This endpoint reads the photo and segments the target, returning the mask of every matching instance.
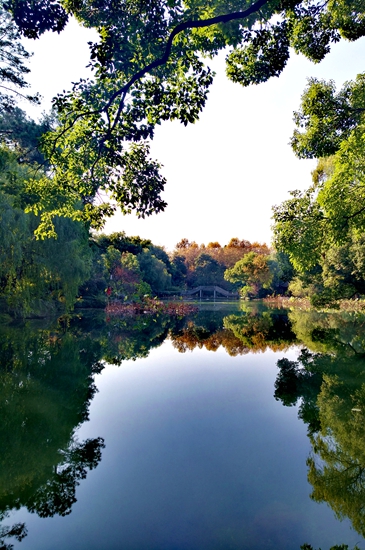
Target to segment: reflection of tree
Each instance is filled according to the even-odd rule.
[[[229,355],[234,356],[248,352],[247,348],[245,348],[240,340],[234,336],[230,330],[223,329],[217,330],[212,333],[202,326],[197,326],[194,322],[190,321],[188,325],[178,333],[171,336],[173,345],[181,354],[188,350],[193,351],[196,347],[200,348],[204,348],[210,351],[217,351],[222,345]]]
[[[268,348],[275,350],[285,349],[295,341],[295,336],[291,330],[291,326],[285,312],[270,311],[265,308],[264,314],[257,311],[245,311],[235,315],[221,316],[219,322],[212,323],[210,318],[198,315],[191,319],[179,330],[171,333],[171,337],[174,347],[180,352],[204,347],[208,350],[215,351],[222,346],[232,356],[263,351]]]
[[[167,317],[143,315],[129,318],[112,319],[106,322],[104,317],[99,315],[83,319],[76,318],[69,327],[57,324],[38,330],[29,323],[20,327],[0,326],[0,355],[2,359],[0,367],[0,439],[2,443],[2,451],[0,455],[0,505],[1,521],[7,511],[23,506],[42,517],[69,514],[76,499],[77,487],[88,471],[96,467],[101,459],[101,452],[104,445],[102,438],[95,438],[80,442],[76,441],[75,433],[80,424],[88,419],[89,405],[96,391],[94,375],[102,371],[104,360],[118,365],[124,360],[147,356],[151,348],[160,345],[167,336],[169,328],[180,321],[170,321]],[[5,539],[26,536],[26,527],[16,525],[12,527],[3,526],[0,532],[0,548],[5,547]]]
[[[339,544],[341,545],[336,545],[332,546],[329,550],[349,550],[349,548],[347,544]],[[303,544],[305,545],[301,545],[300,548],[302,550],[316,550],[309,544]],[[358,546],[356,544],[355,547],[354,546],[353,550],[360,550]],[[321,550],[320,548],[317,550]]]
[[[308,433],[312,434],[320,429],[319,409],[317,403],[317,398],[322,382],[322,375],[314,369],[313,356],[307,349],[303,349],[297,361],[291,361],[286,358],[279,360],[277,364],[280,370],[275,383],[275,391],[274,396],[276,400],[281,400],[285,406],[291,406],[296,405],[299,399],[301,400],[298,415],[304,422],[308,424]]]
[[[160,346],[167,336],[169,328],[175,322],[164,315],[137,315],[135,316],[110,319],[107,325],[107,338],[103,337],[103,356],[104,360],[110,363],[120,365],[122,361],[127,360],[140,358],[148,356],[150,349]]]
[[[0,438],[3,444],[0,459],[0,510],[4,506],[18,506],[18,502],[28,502],[36,487],[42,486],[47,480],[54,467],[62,461],[60,449],[67,449],[77,426],[88,418],[88,406],[96,390],[93,380],[94,373],[100,372],[101,367],[99,362],[100,346],[88,338],[76,338],[70,332],[61,336],[57,331],[35,331],[26,326],[19,330],[7,328],[1,330],[1,354],[3,358],[0,373],[1,394],[0,407]]]
[[[326,317],[315,314],[316,319],[308,315],[301,320],[297,317],[294,326],[300,326],[301,336],[317,350],[323,351],[315,353],[303,349],[296,362],[283,359],[277,362],[280,371],[275,384],[275,398],[282,400],[283,404],[289,406],[295,404],[300,399],[299,415],[309,426],[309,434],[313,451],[307,462],[309,467],[308,478],[313,487],[311,498],[318,502],[327,502],[340,520],[348,516],[355,530],[365,537],[365,356],[362,346],[364,339],[364,316],[359,314],[348,316],[335,315]]]
[[[13,538],[19,542],[27,536],[27,531],[26,527],[24,523],[16,523],[11,526],[0,526],[0,550],[13,550],[13,544],[5,542],[5,539]],[[3,512],[0,512],[0,523],[7,517],[7,514]]]
[[[51,477],[47,480],[46,484],[37,489],[30,503],[27,503],[29,511],[35,512],[41,517],[50,517],[56,514],[64,516],[70,513],[72,505],[76,502],[76,488],[79,484],[81,480],[86,478],[87,470],[92,470],[97,466],[101,459],[101,449],[104,448],[104,442],[102,438],[97,438],[87,440],[81,444],[72,442],[68,449],[62,453],[64,461],[56,466],[55,471]]]
[[[346,352],[347,347],[350,354],[365,352],[365,314],[358,312],[337,312],[325,313],[312,310],[306,311],[296,308],[289,312],[289,319],[291,323],[298,340],[311,350],[324,353],[336,351],[341,353]]]
[[[90,469],[95,468],[101,459],[101,450],[104,446],[102,438],[91,439],[83,442],[76,442],[74,434],[78,426],[88,418],[88,408],[96,390],[93,378],[102,368],[100,363],[101,345],[87,335],[77,337],[71,332],[64,333],[55,325],[47,329],[35,330],[28,324],[20,328],[0,327],[0,354],[2,358],[0,369],[0,438],[2,445],[0,460],[0,518],[4,519],[7,511],[24,506],[42,516],[63,515],[69,513],[75,500],[76,487]],[[24,524],[10,527],[3,526],[0,531],[0,548],[11,548],[4,539],[14,537],[20,540],[27,534]]]
[[[357,531],[365,537],[365,425],[364,421],[365,403],[365,365],[364,358],[355,357],[352,361],[347,360],[342,362],[342,376],[337,362],[335,375],[325,374],[318,400],[321,422],[321,431],[312,437],[314,453],[308,460],[309,471],[308,478],[313,487],[312,498],[318,502],[327,502],[335,512],[338,518],[348,517]]]
[[[224,320],[224,327],[231,330],[236,337],[252,352],[263,352],[268,348],[274,351],[282,350],[286,349],[295,342],[296,338],[291,328],[286,312],[272,311],[265,311],[262,313],[251,312],[239,315],[229,315]]]

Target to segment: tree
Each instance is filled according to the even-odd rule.
[[[276,249],[286,252],[299,275],[291,288],[294,292],[307,292],[315,305],[324,305],[342,298],[350,298],[357,294],[363,294],[365,290],[363,282],[364,275],[363,262],[363,233],[365,228],[364,153],[362,126],[358,126],[341,144],[337,152],[329,158],[320,159],[313,174],[313,184],[306,192],[292,191],[292,198],[275,207],[273,216],[275,223],[273,228]]]
[[[294,276],[295,271],[291,263],[287,254],[280,252],[276,252],[271,254],[269,258],[269,268],[272,275],[272,280],[270,284],[270,289],[274,294],[281,295],[287,294],[288,288]]]
[[[139,262],[137,256],[129,252],[120,253],[116,248],[110,245],[102,256],[102,261],[104,268],[104,274],[108,288],[113,289],[113,296],[125,300],[139,300],[145,295],[151,295],[151,287],[142,278],[142,274]]]
[[[194,269],[191,274],[190,285],[192,286],[209,285],[213,285],[226,286],[227,284],[224,280],[223,276],[225,267],[217,261],[208,254],[201,253],[195,261],[194,265]]]
[[[354,81],[346,82],[341,90],[337,93],[334,81],[328,82],[314,78],[308,79],[308,85],[301,98],[301,105],[298,111],[294,113],[294,121],[297,127],[293,134],[291,141],[292,148],[299,158],[318,158],[331,156],[339,151],[342,142],[349,138],[353,131],[362,124],[365,108],[365,74],[359,74]]]
[[[254,252],[249,252],[231,268],[226,270],[223,277],[230,282],[242,285],[240,291],[243,296],[258,296],[261,290],[269,287],[272,280],[272,275],[269,268],[269,261],[267,256],[261,255]]]
[[[347,298],[364,291],[362,283],[363,276],[362,263],[362,234],[365,228],[364,130],[365,94],[365,74],[359,74],[355,81],[346,83],[340,91],[336,91],[334,83],[310,79],[302,98],[301,106],[294,118],[297,127],[292,138],[292,148],[299,158],[321,157],[312,175],[313,185],[305,192],[294,191],[291,198],[273,209],[275,246],[288,254],[301,279],[308,278],[307,287],[312,283],[306,273],[315,270],[316,284],[320,291],[315,301],[324,304],[339,298]]]
[[[0,147],[0,293],[13,313],[23,315],[32,313],[42,314],[58,308],[69,309],[73,307],[78,294],[79,286],[89,277],[90,263],[90,252],[87,239],[88,235],[84,226],[69,219],[58,218],[54,221],[58,237],[43,241],[34,239],[34,232],[39,222],[34,214],[26,214],[25,210],[33,198],[25,191],[25,181],[34,168],[27,163],[18,164],[18,153],[7,147]]]
[[[6,10],[6,3],[2,0],[0,3],[0,114],[12,110],[19,98],[25,99],[33,103],[39,103],[39,95],[27,95],[24,91],[29,85],[25,79],[25,75],[30,72],[27,63],[31,56],[25,49],[21,43],[21,34],[10,15]]]
[[[111,246],[117,250],[121,253],[125,252],[129,252],[133,254],[137,254],[142,252],[145,247],[149,249],[152,245],[152,242],[148,239],[142,239],[138,236],[134,236],[130,237],[125,234],[125,232],[115,232],[107,235],[105,234],[97,234],[93,236],[93,242],[97,245],[98,249],[105,253],[108,247]]]
[[[243,4],[235,0],[228,5],[215,1],[208,6],[196,0],[187,2],[156,0],[143,4],[136,2],[115,2],[111,0],[76,2],[66,0],[62,3],[43,0],[44,18],[32,1],[26,1],[14,0],[7,5],[21,31],[30,34],[34,17],[34,35],[38,36],[44,28],[61,29],[68,12],[74,15],[83,26],[99,29],[99,42],[90,45],[91,59],[95,80],[76,83],[71,91],[57,96],[54,101],[60,125],[43,139],[43,149],[53,168],[53,179],[32,181],[31,189],[38,197],[36,209],[41,213],[42,225],[40,230],[42,234],[52,233],[52,220],[56,214],[86,220],[95,227],[102,225],[104,217],[112,214],[118,204],[125,214],[133,210],[143,217],[164,209],[166,204],[160,196],[165,184],[159,163],[150,158],[148,140],[152,139],[156,125],[166,120],[179,120],[185,125],[197,120],[206,102],[213,75],[206,61],[228,46],[227,74],[230,79],[245,86],[262,82],[273,76],[279,76],[287,63],[291,47],[318,63],[330,49],[331,44],[343,37],[354,41],[365,33],[364,14],[362,2],[350,3],[344,0],[319,4],[314,0],[261,0]],[[94,198],[99,190],[108,194],[113,202],[95,203]]]
[[[47,167],[45,158],[40,151],[40,142],[42,135],[51,130],[55,122],[52,116],[44,114],[38,123],[28,117],[25,112],[18,107],[14,107],[9,111],[4,111],[0,116],[0,138],[2,142],[12,148],[18,155],[18,163],[36,163]]]
[[[153,292],[159,292],[169,288],[171,285],[171,276],[167,269],[167,267],[165,263],[149,250],[145,250],[138,255],[138,259],[143,278],[150,286]]]
[[[27,38],[37,38],[46,31],[59,32],[63,30],[68,20],[68,14],[64,6],[56,0],[38,0],[35,2],[32,0],[8,0],[5,4],[5,8],[12,14],[15,22],[20,32]]]

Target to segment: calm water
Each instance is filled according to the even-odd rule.
[[[71,323],[69,328],[59,325],[3,326],[1,332],[0,413],[1,417],[0,508],[3,530],[0,547],[27,550],[60,549],[184,550],[223,549],[298,550],[304,542],[325,550],[338,543],[365,548],[365,473],[365,429],[362,412],[365,408],[365,317],[357,314],[327,316],[301,311],[272,310],[255,305],[208,305],[191,319],[173,320],[143,316],[138,319],[103,319],[102,314]],[[13,526],[18,528],[19,541],[4,530]]]

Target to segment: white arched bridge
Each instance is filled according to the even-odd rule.
[[[199,294],[200,300],[203,296],[203,293],[213,293],[214,299],[216,299],[217,295],[226,297],[227,298],[239,298],[239,294],[236,292],[231,292],[224,289],[216,285],[202,285],[182,292],[181,295],[184,297],[194,296],[195,294]]]

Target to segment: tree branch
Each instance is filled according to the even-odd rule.
[[[172,47],[174,38],[182,32],[188,29],[199,28],[203,28],[222,23],[227,23],[236,20],[243,19],[260,10],[269,0],[259,0],[243,11],[235,12],[226,14],[203,20],[192,20],[183,22],[177,25],[171,32],[167,41],[164,54],[159,58],[155,60],[133,75],[131,79],[121,88],[112,95],[105,109],[109,108],[113,102],[119,95],[126,94],[134,83],[153,70],[163,65],[168,61]]]

